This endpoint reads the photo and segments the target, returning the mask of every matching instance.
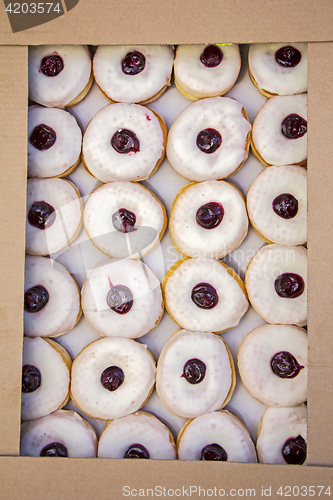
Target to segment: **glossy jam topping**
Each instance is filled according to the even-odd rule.
[[[275,374],[281,378],[295,378],[304,367],[300,365],[293,355],[287,351],[282,351],[275,354],[271,361],[271,366],[272,370]]]
[[[104,388],[112,392],[116,390],[121,386],[124,381],[124,373],[122,369],[120,367],[116,366],[110,366],[104,370],[101,376],[101,382]]]
[[[275,290],[278,295],[283,298],[296,298],[300,296],[304,291],[304,287],[305,287],[303,278],[299,275],[295,273],[283,273],[277,277],[274,284]]]
[[[291,46],[285,46],[278,49],[275,53],[275,59],[277,63],[281,66],[291,68],[289,67],[294,67],[298,65],[301,59],[301,54],[299,50]]]
[[[192,290],[191,296],[192,300],[199,308],[206,309],[212,309],[219,303],[219,298],[216,290],[211,284],[207,283],[198,283]]]
[[[216,67],[222,62],[223,58],[223,53],[221,49],[216,45],[210,45],[205,48],[200,56],[200,60],[204,65],[205,66],[209,68]]]
[[[134,444],[129,447],[124,456],[124,458],[144,459],[148,459],[150,458],[149,453],[146,448],[142,445],[138,444]]]
[[[129,312],[133,305],[133,295],[130,289],[123,285],[120,284],[113,286],[109,279],[110,289],[107,295],[106,300],[108,307],[113,311],[119,314],[125,314]]]
[[[136,215],[132,212],[124,208],[120,208],[119,210],[112,215],[112,221],[115,229],[120,232],[125,233],[136,231],[135,225],[136,221]]]
[[[187,361],[184,366],[183,371],[182,377],[183,377],[191,384],[197,384],[203,381],[206,371],[206,364],[199,359],[195,358]]]
[[[49,300],[49,294],[45,287],[41,285],[37,285],[32,287],[25,292],[24,299],[24,308],[26,312],[33,313],[37,313],[45,307]]]
[[[39,388],[41,384],[41,374],[39,370],[35,366],[29,365],[24,365],[22,369],[22,392],[25,393],[29,393],[33,392]]]
[[[206,129],[202,130],[198,133],[196,140],[196,144],[200,151],[207,154],[212,154],[221,146],[222,142],[222,138],[220,133],[216,130],[211,128]]]
[[[215,202],[211,202],[201,206],[196,213],[196,220],[199,225],[205,229],[213,229],[219,226],[222,221],[224,215],[224,211],[223,207],[221,203]]]
[[[43,58],[41,63],[40,70],[43,74],[49,77],[53,77],[58,75],[63,69],[64,68],[64,64],[62,59],[59,55],[53,54],[54,55],[47,56]]]
[[[137,51],[132,51],[134,52],[129,52],[122,61],[121,65],[123,73],[127,75],[136,75],[140,73],[144,70],[146,62],[145,56],[141,53]]]
[[[284,136],[289,139],[297,139],[303,137],[307,132],[307,121],[303,118],[297,114],[289,114],[283,121],[281,127],[281,131]]]
[[[46,150],[52,147],[56,140],[56,134],[54,130],[50,127],[44,124],[40,124],[34,128],[30,136],[29,141],[35,148],[41,151]]]
[[[223,447],[217,444],[211,444],[203,448],[201,452],[201,456],[200,460],[205,461],[227,461],[227,454]]]
[[[68,457],[68,455],[67,448],[61,443],[55,442],[46,446],[41,450],[40,455],[42,457]]]
[[[44,230],[50,227],[54,223],[56,216],[55,208],[46,202],[42,201],[38,201],[33,203],[28,213],[28,221],[30,225],[39,229]]]
[[[136,153],[140,151],[140,144],[139,140],[133,131],[126,129],[118,129],[112,137],[111,142],[112,147],[120,154],[127,154],[132,152]]]
[[[283,193],[275,198],[272,203],[272,207],[275,213],[279,216],[284,219],[289,219],[293,218],[297,215],[298,211],[298,200],[291,194],[287,193]]]
[[[296,464],[300,465],[304,463],[306,459],[307,445],[303,437],[299,435],[299,436],[288,439],[285,443],[282,449],[282,453],[283,457],[287,464]]]

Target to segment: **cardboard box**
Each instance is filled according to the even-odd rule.
[[[35,14],[12,21],[13,33],[4,6],[0,7],[0,151],[2,179],[0,186],[0,319],[0,499],[49,499],[53,498],[110,499],[141,497],[217,498],[222,497],[281,498],[287,496],[294,498],[328,498],[333,492],[333,340],[332,332],[333,286],[331,275],[333,268],[332,138],[333,124],[333,6],[332,0],[300,0],[272,2],[261,0],[177,1],[146,0],[142,2],[89,0],[65,0],[64,14],[45,24],[30,28],[36,21]],[[28,44],[100,44],[157,43],[164,44],[222,42],[264,42],[309,41],[308,92],[309,124],[308,158],[309,244],[309,289],[308,298],[309,316],[308,331],[309,337],[308,466],[273,466],[254,464],[146,461],[122,461],[95,459],[56,459],[19,457],[22,339],[23,333],[23,279],[24,275],[27,105],[28,101]]]

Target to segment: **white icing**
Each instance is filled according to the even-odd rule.
[[[184,418],[193,418],[208,412],[221,409],[224,405],[232,385],[233,377],[233,369],[227,348],[222,338],[212,333],[192,332],[181,330],[172,336],[165,345],[160,355],[158,362],[156,380],[156,388],[163,403],[173,413]],[[183,375],[184,366],[190,359],[200,359],[206,366],[206,371],[203,380],[196,384],[189,383]]]
[[[247,207],[251,223],[263,237],[272,242],[281,244],[292,245],[302,245],[306,243],[307,239],[307,171],[304,167],[288,165],[286,166],[274,166],[264,169],[251,185],[247,195]],[[272,206],[274,199],[278,196],[285,193],[294,195],[298,202],[298,210],[296,216],[290,219],[285,219],[276,214]]]
[[[248,136],[251,130],[251,125],[242,113],[243,105],[234,99],[227,97],[216,97],[195,102],[191,104],[180,113],[170,128],[167,144],[167,155],[170,162],[176,172],[187,179],[197,181],[221,179],[229,176],[237,170],[248,155]],[[196,144],[197,134],[208,128],[216,129],[223,139],[220,147],[213,153],[207,154],[201,151]]]
[[[112,100],[118,102],[129,102],[140,103],[148,100],[157,94],[165,85],[169,84],[173,64],[174,54],[172,46],[160,46],[138,45],[136,46],[100,46],[98,47],[93,60],[93,71],[96,82],[105,94]],[[123,72],[121,64],[127,54],[136,51],[144,55],[146,61],[144,69],[139,73],[135,75],[128,75]]]
[[[191,185],[179,194],[174,203],[170,218],[170,229],[174,243],[181,253],[191,257],[207,257],[220,259],[238,247],[246,236],[248,228],[248,221],[244,199],[238,190],[232,185],[223,181],[208,181],[197,184]],[[224,210],[224,215],[222,221],[216,228],[206,229],[200,226],[196,220],[196,212],[201,206],[211,202],[217,202],[221,204]]]
[[[39,106],[30,106],[28,110],[28,139],[35,127],[42,124],[52,128],[56,134],[56,139],[53,145],[47,150],[38,150],[28,140],[28,175],[31,177],[38,177],[42,178],[60,176],[76,163],[79,159],[81,150],[82,133],[74,117],[64,110],[52,108],[47,108]]]

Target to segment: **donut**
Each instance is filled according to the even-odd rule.
[[[162,316],[164,308],[161,289],[159,281],[149,267],[140,261],[129,259],[109,259],[96,266],[89,274],[82,288],[82,307],[86,318],[95,331],[104,336],[135,338],[143,336],[155,327],[159,322]]]
[[[175,84],[178,90],[187,98],[192,100],[220,96],[226,94],[234,85],[238,77],[241,66],[241,60],[239,48],[238,44],[225,45],[221,46],[213,44],[209,45],[178,45],[174,65]]]
[[[259,234],[269,243],[276,243],[286,245],[304,245],[307,241],[307,170],[303,167],[295,165],[289,165],[285,166],[274,166],[264,169],[252,183],[247,194],[247,208],[251,224]]]
[[[50,339],[44,339],[39,337],[33,338],[25,337],[23,341],[22,386],[21,411],[21,416],[22,420],[30,420],[42,417],[50,413],[63,407],[67,402],[69,398],[69,391],[71,360],[69,355],[63,347]]]
[[[63,110],[54,108],[47,108],[35,105],[28,108],[28,173],[29,177],[37,177],[41,178],[56,177],[64,177],[71,173],[80,162],[82,135],[81,131],[74,117],[69,113]]]
[[[108,100],[112,102],[127,102],[145,104],[152,102],[162,95],[170,84],[171,74],[173,66],[174,54],[173,47],[164,45],[133,45],[131,46],[99,46],[97,49],[93,59],[93,72],[95,80],[100,89]]]
[[[305,405],[301,405],[293,408],[276,408],[268,407],[265,411],[261,420],[258,431],[257,450],[259,462],[267,464],[291,464],[306,465],[307,441],[307,409]]]
[[[177,439],[177,443],[178,459],[183,460],[222,461],[248,463],[253,463],[257,462],[257,458],[255,448],[248,431],[242,422],[228,411],[225,410],[209,413],[199,416],[192,420],[187,421],[182,428]]]
[[[39,104],[50,107],[68,107],[76,104],[85,97],[89,90],[93,81],[91,70],[91,57],[88,48],[84,46],[58,45],[36,46],[29,47],[29,98]]]
[[[51,337],[60,335],[72,329],[78,321],[81,316],[80,297],[79,289],[75,281],[64,266],[53,260],[48,258],[31,256],[27,256],[25,261],[24,308],[24,332],[26,336],[33,337]]]
[[[220,336],[207,332],[193,332],[181,330],[171,336],[163,348],[158,361],[156,380],[156,389],[164,405],[173,413],[183,418],[193,418],[208,412],[222,409],[230,399],[236,383],[233,359],[225,342]]]
[[[139,104],[119,103],[104,107],[93,117],[84,133],[82,149],[82,161],[86,169],[94,176],[102,182],[117,181],[138,181],[146,179],[155,172],[165,155],[165,150],[167,131],[163,118],[156,112]]]
[[[85,207],[83,219],[86,231],[93,244],[106,255],[119,258],[124,257],[141,258],[153,249],[163,236],[167,222],[166,211],[159,199],[149,190],[140,184],[128,182],[111,182],[97,188],[90,196]]]
[[[169,429],[157,418],[151,414],[143,411],[137,411],[139,412],[108,422],[103,431],[100,437],[98,447],[98,458],[129,458],[158,459],[171,460],[177,458],[174,439]]]
[[[250,140],[251,127],[242,104],[234,99],[227,97],[216,97],[201,100],[191,104],[179,114],[169,130],[167,145],[167,156],[171,165],[179,175],[189,180],[198,181],[223,179],[231,175],[242,166],[248,155]]]
[[[255,329],[246,336],[240,347],[238,354],[238,367],[243,384],[251,395],[265,405],[282,407],[297,406],[305,402],[307,398],[307,361],[308,339],[307,334],[304,329],[289,325],[272,325],[266,324]]]
[[[250,78],[261,94],[269,98],[275,95],[286,95],[299,94],[307,91],[307,62],[308,54],[307,43],[294,43],[291,45],[280,43],[269,43],[265,44],[251,44],[249,50],[249,57],[248,62]]]
[[[245,283],[250,302],[258,314],[267,322],[273,324],[290,324],[304,326],[307,322],[307,250],[300,246],[291,246],[274,244],[265,246],[260,249],[249,263],[245,275]]]
[[[156,371],[155,362],[147,346],[127,338],[110,337],[97,340],[85,347],[73,361],[71,379],[71,396],[76,405],[89,416],[103,420],[111,420],[122,417],[135,412],[142,407],[150,395],[154,385]]]
[[[275,96],[268,100],[261,109],[255,118],[252,129],[252,151],[259,161],[266,166],[296,164],[305,165],[307,160],[307,94],[299,94],[301,95],[283,96]]]
[[[248,303],[244,283],[234,271],[222,262],[206,258],[185,258],[179,260],[167,273],[162,284],[164,295],[165,306],[171,316],[180,327],[190,331],[219,333],[239,324],[240,320],[248,308]]]
[[[172,207],[169,224],[171,237],[175,246],[181,253],[190,257],[208,257],[216,259],[220,259],[238,247],[246,236],[248,228],[248,219],[244,199],[240,191],[231,184],[224,181],[207,181],[199,183],[191,183],[183,187],[178,193]]]
[[[90,424],[86,421],[76,412],[67,410],[58,410],[48,415],[22,424],[20,454],[24,456],[28,456],[84,458],[95,458],[97,451],[97,440],[95,432]]]
[[[26,254],[33,255],[45,256],[56,252],[67,246],[73,242],[79,234],[82,224],[82,204],[79,191],[74,184],[66,180],[55,178],[49,179],[28,179],[27,186],[27,204],[26,239]]]

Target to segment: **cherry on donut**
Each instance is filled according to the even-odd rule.
[[[35,366],[29,365],[24,365],[22,369],[22,392],[25,393],[29,393],[33,392],[39,388],[41,384],[41,374],[39,370]]]
[[[207,445],[207,446],[203,448],[201,452],[201,456],[200,460],[205,461],[227,461],[227,454],[223,447],[215,443],[213,444]]]
[[[299,275],[295,273],[290,273],[286,272],[288,273],[283,273],[277,277],[274,283],[275,290],[279,297],[292,299],[301,296],[304,291],[305,286],[303,278]]]
[[[211,284],[207,283],[199,283],[193,287],[192,291],[191,296],[192,301],[194,302],[196,306],[202,309],[212,309],[219,303],[219,298],[216,290]]]
[[[221,146],[222,142],[222,138],[220,133],[216,130],[211,128],[207,128],[200,131],[197,136],[196,140],[196,144],[200,151],[207,154],[212,154]]]
[[[216,45],[210,45],[205,48],[200,56],[200,60],[204,66],[208,67],[209,68],[216,67],[222,62],[223,58],[223,53],[221,49]]]
[[[307,446],[305,441],[303,437],[299,435],[300,436],[290,438],[286,441],[282,449],[282,453],[283,457],[287,464],[296,464],[300,465],[305,462],[307,450]]]
[[[30,136],[29,140],[30,144],[34,146],[36,149],[41,151],[50,149],[54,144],[56,140],[56,132],[50,127],[44,124],[38,124],[33,130]]]
[[[279,216],[284,219],[289,219],[293,218],[297,215],[298,211],[298,201],[292,194],[288,193],[283,193],[275,198],[272,203],[272,207],[275,213]]]
[[[64,68],[64,64],[62,59],[59,55],[53,54],[54,55],[47,56],[42,59],[39,71],[45,75],[49,77],[53,77],[58,75],[63,69]]]
[[[125,378],[123,370],[120,367],[116,366],[110,366],[103,371],[101,377],[101,382],[104,388],[112,392],[116,390],[121,386],[124,381]]]
[[[48,445],[47,445],[41,450],[40,455],[42,457],[68,457],[68,453],[67,448],[61,443],[55,442]]]
[[[290,352],[286,351],[277,352],[273,357],[271,361],[271,366],[272,370],[275,374],[281,378],[295,378],[304,367],[304,366],[300,365],[294,356]]]
[[[56,217],[56,213],[54,207],[44,201],[35,201],[32,205],[28,213],[28,221],[30,225],[39,229],[44,230],[50,227],[54,222]]]
[[[299,50],[291,46],[285,46],[278,49],[275,53],[275,59],[277,63],[281,66],[290,68],[294,67],[298,65],[301,59],[301,54]]]
[[[196,220],[199,225],[205,229],[213,229],[219,226],[222,221],[224,214],[224,210],[222,204],[217,202],[211,202],[201,206],[196,213]]]
[[[24,308],[26,312],[33,313],[37,313],[45,307],[49,300],[49,294],[45,287],[41,285],[37,285],[30,288],[25,292],[24,299]]]
[[[307,121],[296,113],[288,115],[282,122],[281,129],[283,136],[287,138],[292,140],[300,138],[304,136],[307,132]]]
[[[142,445],[140,444],[134,444],[129,447],[124,456],[124,458],[144,459],[148,459],[150,458],[148,450]]]
[[[124,74],[129,75],[136,75],[140,73],[144,70],[146,62],[145,56],[141,53],[137,51],[132,51],[134,52],[129,52],[124,58],[121,63],[122,70]]]
[[[184,366],[183,371],[182,377],[183,377],[191,384],[197,384],[203,381],[206,371],[206,364],[199,359],[195,358],[187,361]]]

